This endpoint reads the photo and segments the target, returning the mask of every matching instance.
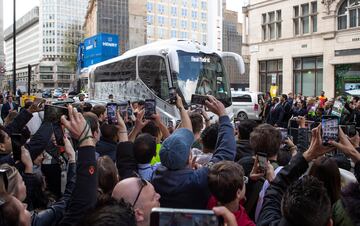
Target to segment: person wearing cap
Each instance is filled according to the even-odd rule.
[[[194,141],[191,122],[189,116],[184,108],[181,98],[177,97],[176,105],[180,112],[181,118],[181,127],[173,132],[163,143],[160,152],[160,156],[161,164],[155,172],[152,182],[156,191],[161,195],[160,202],[162,207],[176,208],[205,209],[210,196],[210,192],[208,186],[207,176],[211,165],[222,160],[228,160],[233,161],[235,157],[236,149],[235,139],[233,133],[233,128],[229,118],[226,113],[224,105],[213,96],[209,96],[205,104],[208,109],[219,116],[219,130],[216,147],[213,156],[208,164],[202,168],[196,169],[192,166],[192,158],[190,151],[192,145]]]

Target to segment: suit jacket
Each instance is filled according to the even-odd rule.
[[[284,113],[283,107],[280,102],[274,109],[274,106],[271,107],[270,110],[267,121],[267,123],[273,125],[278,124],[276,125],[281,126],[283,121]]]
[[[8,116],[10,109],[11,109],[10,104],[11,103],[7,102],[2,106],[1,111],[1,117],[3,120]],[[13,106],[13,110],[18,111],[18,105],[14,102],[12,102]]]

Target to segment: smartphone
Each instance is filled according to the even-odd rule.
[[[281,134],[281,140],[283,144],[288,137],[288,130],[284,128],[279,128],[279,130]]]
[[[44,120],[45,122],[58,123],[60,124],[61,123],[61,119],[60,121],[62,115],[68,116],[68,110],[66,107],[53,105],[45,105],[44,114]]]
[[[42,98],[35,98],[35,99],[33,103],[33,104],[39,108],[40,109],[42,109],[43,106],[46,102],[46,100]]]
[[[205,102],[208,98],[208,96],[195,94],[192,94],[191,100],[191,104],[194,105],[205,105]]]
[[[57,146],[65,146],[64,139],[64,132],[60,124],[56,123],[54,123],[53,126],[53,130],[56,141]]]
[[[324,145],[329,145],[329,141],[333,140],[334,141],[338,141],[339,127],[339,118],[336,116],[323,116],[322,119],[321,123],[322,129],[322,140]]]
[[[259,166],[261,171],[265,172],[267,167],[267,154],[262,152],[259,152],[255,155],[257,155],[258,163],[259,161]]]
[[[344,133],[350,137],[351,137],[355,136],[357,131],[356,129],[356,125],[354,124],[349,124],[351,125],[347,125],[341,126],[343,130]]]
[[[151,213],[150,220],[150,226],[154,226],[183,225],[192,226],[199,225],[216,226],[223,225],[223,219],[215,215],[213,211],[209,210],[203,210],[183,209],[161,208],[153,208]]]
[[[11,134],[12,149],[13,154],[13,158],[15,162],[19,160],[21,160],[21,154],[22,138],[22,134],[18,134],[14,133],[15,134]]]
[[[107,103],[106,107],[107,111],[107,116],[109,125],[110,124],[116,124],[118,123],[117,120],[116,114],[118,105],[117,104],[117,103],[110,102],[112,103]]]
[[[151,119],[153,114],[156,114],[156,101],[153,99],[146,99],[145,102],[145,113],[144,118],[147,119]]]
[[[177,92],[176,91],[176,87],[170,87],[169,90],[169,103],[174,105],[175,104],[176,104],[177,97],[176,96]]]
[[[119,108],[120,114],[122,118],[125,118],[126,114],[128,110],[128,103],[126,102],[121,103],[119,104]]]

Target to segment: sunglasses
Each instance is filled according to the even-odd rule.
[[[139,185],[140,189],[137,195],[135,200],[132,205],[134,207],[138,200],[141,193],[143,189],[147,184],[147,181],[139,176],[140,175],[136,174],[139,179]]]

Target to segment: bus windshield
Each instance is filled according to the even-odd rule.
[[[227,107],[231,105],[230,89],[227,76],[223,65],[222,60],[219,56],[215,54],[195,53],[191,53],[179,50],[177,51],[179,64],[179,72],[177,76],[174,80],[177,81],[177,85],[184,97],[185,101],[189,104],[191,99],[191,94],[209,95],[213,95],[222,102]]]

